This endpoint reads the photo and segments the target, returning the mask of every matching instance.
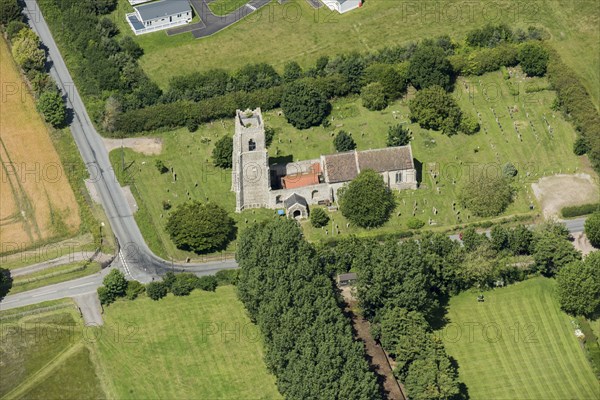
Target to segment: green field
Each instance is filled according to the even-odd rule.
[[[467,31],[485,24],[504,22],[514,27],[543,26],[550,32],[550,43],[558,50],[565,62],[580,74],[596,105],[600,105],[600,30],[599,26],[600,4],[594,0],[564,1],[549,0],[529,3],[501,0],[493,2],[453,0],[441,3],[436,2],[366,1],[362,8],[340,15],[324,7],[316,11],[304,0],[292,0],[281,6],[275,1],[244,20],[209,38],[195,40],[189,33],[169,38],[164,32],[148,34],[135,38],[146,51],[141,61],[144,70],[164,88],[172,75],[213,68],[233,69],[248,63],[269,62],[281,70],[286,61],[296,60],[304,67],[310,66],[321,55],[332,56],[341,52],[375,50],[387,45],[402,44],[448,33],[460,41]],[[131,8],[126,0],[120,0],[120,7],[114,16],[122,32],[133,36],[122,15]]]
[[[248,319],[241,303],[236,299],[234,286],[218,287],[215,293],[195,291],[187,298],[178,298],[171,295],[157,302],[144,298],[131,302],[118,302],[107,308],[104,317],[105,323],[97,344],[99,359],[104,370],[110,377],[116,398],[125,399],[162,398],[209,399],[266,399],[279,398],[274,377],[267,373],[263,360],[263,350],[258,330]]]
[[[64,300],[39,304],[24,308],[0,312],[2,329],[0,337],[0,397],[4,399],[78,399],[87,398],[101,399],[107,397],[93,361],[93,349],[89,345],[88,337],[81,323],[81,319],[71,300]]]
[[[215,15],[226,15],[236,10],[240,7],[248,2],[250,0],[215,0],[208,4],[210,9]]]
[[[574,328],[569,317],[560,310],[554,294],[555,281],[545,278],[535,278],[501,289],[485,292],[485,303],[478,303],[476,299],[477,292],[470,291],[451,298],[447,317],[449,322],[439,334],[443,337],[448,353],[458,361],[460,379],[466,384],[471,399],[597,399],[600,395],[600,385],[574,333]]]
[[[399,193],[395,213],[389,222],[375,232],[346,225],[346,221],[338,211],[331,214],[334,224],[339,225],[341,234],[369,235],[379,233],[389,233],[407,229],[406,222],[412,215],[413,205],[417,202],[416,216],[427,223],[432,219],[431,229],[447,228],[460,224],[482,221],[464,211],[458,216],[451,210],[458,188],[471,178],[470,171],[486,169],[489,174],[500,173],[503,163],[510,161],[520,170],[516,183],[518,191],[515,201],[504,215],[536,215],[540,212],[529,185],[544,175],[559,173],[571,173],[585,169],[581,159],[572,154],[571,148],[576,134],[573,128],[561,115],[549,110],[556,93],[546,90],[525,94],[526,85],[546,86],[546,79],[532,80],[511,79],[521,90],[520,96],[509,95],[507,83],[500,72],[460,79],[454,93],[464,111],[474,116],[481,114],[482,132],[472,136],[459,135],[448,137],[436,132],[423,130],[416,124],[410,124],[408,106],[405,100],[396,102],[380,113],[366,110],[357,96],[334,100],[330,128],[316,127],[306,130],[295,130],[277,110],[264,113],[265,123],[275,128],[276,136],[269,150],[270,156],[298,160],[317,158],[321,155],[335,152],[331,136],[341,129],[351,132],[360,150],[384,147],[388,126],[400,123],[408,124],[414,135],[413,155],[422,165],[422,189]],[[135,184],[134,194],[141,208],[136,217],[144,235],[153,250],[162,255],[168,254],[180,259],[194,256],[175,249],[164,229],[168,214],[161,206],[166,199],[174,206],[186,200],[188,190],[192,199],[215,201],[234,213],[235,196],[230,190],[231,172],[212,167],[211,154],[214,143],[224,135],[233,135],[233,120],[223,120],[203,125],[192,135],[185,129],[151,135],[163,138],[163,155],[149,156],[125,150],[125,165]],[[272,210],[257,210],[234,215],[240,229],[256,219],[273,217]],[[156,159],[160,159],[177,173],[177,182],[173,183],[171,174],[160,175],[154,165]],[[305,222],[305,232],[310,240],[329,238],[324,229],[315,229]],[[121,149],[110,153],[116,171],[122,169]],[[511,119],[507,108],[516,106],[518,110]],[[522,136],[522,142],[513,127],[515,121]],[[551,134],[544,120],[544,116],[553,130]],[[530,204],[537,205],[533,212],[528,209]],[[437,174],[437,185],[430,170]],[[494,111],[503,130],[495,120]]]

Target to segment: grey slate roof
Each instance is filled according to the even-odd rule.
[[[350,181],[355,178],[358,174],[355,151],[351,152],[329,155],[324,156],[324,167],[326,174],[326,178],[329,183],[334,183]]]
[[[295,193],[294,193],[286,199],[284,201],[284,205],[286,209],[288,209],[294,205],[299,204],[305,207],[306,207],[308,206],[307,202],[305,198]]]
[[[146,4],[135,7],[143,21],[147,21],[166,17],[191,11],[190,5],[188,0],[163,0]]]

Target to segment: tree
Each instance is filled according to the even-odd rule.
[[[141,293],[145,292],[145,287],[140,282],[133,280],[127,282],[127,287],[126,291],[125,296],[128,300],[133,300],[137,298]]]
[[[269,126],[265,126],[264,131],[265,129],[265,146],[268,148],[271,144],[274,138],[275,134],[275,129]]]
[[[233,138],[229,136],[223,136],[220,140],[216,142],[215,146],[212,152],[212,156],[214,165],[224,169],[232,167],[233,139]]]
[[[467,227],[462,233],[462,241],[464,246],[467,251],[473,251],[483,244],[487,242],[487,237],[483,234],[478,234],[474,227]]]
[[[581,259],[581,255],[568,240],[555,234],[544,232],[544,234],[539,235],[535,240],[533,251],[533,257],[535,261],[537,270],[546,276],[554,276],[564,266]]]
[[[12,21],[22,21],[23,17],[21,13],[21,9],[19,5],[17,0],[0,0],[0,24],[5,26]]]
[[[169,168],[167,167],[166,166],[162,160],[158,159],[155,162],[155,166],[159,173],[162,174],[163,174],[169,171]]]
[[[410,63],[408,71],[408,76],[409,80],[414,87],[418,89],[424,89],[435,85],[442,87],[445,91],[449,91],[452,86],[452,81],[453,69],[445,54],[444,50],[440,47],[435,45],[429,45],[423,44],[418,47],[410,59]]]
[[[499,277],[498,270],[499,264],[497,252],[492,247],[487,240],[468,252],[465,257],[460,268],[460,279],[465,287],[490,287],[494,281]]]
[[[124,36],[120,39],[119,43],[121,50],[127,54],[135,60],[141,57],[144,53],[143,49],[139,45],[131,36]]]
[[[348,220],[357,225],[364,228],[371,228],[383,225],[388,219],[395,206],[394,195],[386,185],[381,176],[373,170],[364,170],[352,181],[338,192],[340,207],[341,212]]]
[[[509,248],[514,255],[526,255],[532,253],[533,239],[534,236],[532,231],[523,225],[519,225],[511,229],[509,236]]]
[[[509,248],[510,240],[510,234],[509,230],[501,225],[494,225],[491,230],[490,235],[491,239],[490,241],[493,249],[497,251],[501,251]]]
[[[409,369],[404,382],[407,392],[410,399],[419,400],[445,400],[454,398],[460,393],[460,389],[457,370],[451,362],[444,349],[440,339],[436,338],[431,338],[432,345],[427,355],[423,358],[419,359],[412,363]]]
[[[125,295],[128,285],[127,281],[123,273],[120,270],[114,269],[103,279],[103,284],[106,288],[109,294],[114,298],[121,297]]]
[[[580,315],[589,316],[593,315],[600,308],[600,252],[592,252],[584,260],[571,263],[563,267],[558,273],[556,277],[558,298],[562,309],[566,312],[574,316]]]
[[[310,221],[312,226],[316,228],[320,228],[327,225],[330,219],[326,212],[321,208],[314,208],[311,210],[310,217]]]
[[[294,61],[289,61],[284,66],[283,78],[284,82],[288,83],[296,80],[301,78],[303,74],[302,69],[298,63]]]
[[[590,150],[590,145],[588,140],[584,137],[580,135],[576,138],[576,139],[573,146],[573,151],[575,155],[581,156],[589,152]]]
[[[474,134],[480,131],[480,127],[479,123],[474,117],[465,114],[461,114],[461,121],[459,127],[459,131],[465,134],[470,135]]]
[[[101,286],[97,288],[97,292],[99,300],[102,305],[108,305],[114,302],[115,300],[115,296],[111,293],[109,291],[105,286]]]
[[[203,204],[197,201],[182,203],[172,214],[167,221],[166,228],[176,246],[181,249],[198,253],[206,253],[224,249],[232,239],[235,233],[235,223],[224,208],[213,203],[207,203]]]
[[[12,41],[19,33],[22,29],[24,29],[28,28],[27,24],[26,24],[20,20],[11,20],[6,26],[6,32],[9,40]],[[2,0],[0,0],[1,3]]]
[[[388,147],[401,146],[405,146],[409,144],[411,139],[412,139],[412,135],[411,131],[400,124],[389,126],[388,131],[386,144]]]
[[[549,53],[541,44],[534,42],[526,42],[520,48],[518,58],[523,71],[529,76],[543,76],[546,72],[549,59]]]
[[[587,237],[591,244],[596,248],[600,248],[600,212],[599,210],[586,219],[584,226],[584,230]]]
[[[418,122],[420,126],[425,129],[441,130],[444,134],[451,135],[456,134],[460,128],[462,113],[458,105],[452,96],[445,92],[442,87],[435,85],[417,92],[416,97],[409,102],[409,107],[411,114],[410,118],[414,122]]]
[[[334,139],[334,146],[337,152],[345,152],[353,150],[356,148],[356,144],[354,140],[351,135],[346,132],[342,130],[338,132],[338,133]]]
[[[288,122],[298,129],[306,129],[312,126],[317,126],[324,120],[328,113],[330,106],[325,96],[310,83],[305,81],[296,81],[287,85],[284,91],[281,102],[281,106]]]
[[[12,286],[13,280],[10,273],[10,270],[4,268],[0,268],[0,300],[6,296],[6,295],[10,290]]]
[[[34,70],[42,70],[45,64],[45,60],[46,58],[44,50],[40,48],[40,44],[39,37],[30,29],[21,29],[13,41],[12,52],[13,57],[19,66],[25,71]]]
[[[402,96],[402,94],[406,91],[407,85],[406,76],[402,74],[400,70],[393,65],[378,63],[371,63],[364,71],[363,78],[363,85],[367,85],[374,82],[379,82],[383,87],[386,98],[390,100],[394,100]]]
[[[116,120],[118,116],[122,110],[122,106],[120,101],[114,96],[110,96],[106,101],[101,123],[102,128],[107,132],[114,132],[116,129]]]
[[[38,99],[37,104],[37,108],[43,115],[45,120],[54,127],[60,127],[64,125],[66,118],[66,109],[64,101],[59,91],[55,88],[51,90],[45,90]]]
[[[508,206],[512,202],[513,194],[513,190],[508,181],[502,177],[488,177],[481,173],[479,176],[467,182],[460,191],[458,198],[461,205],[477,216],[484,217],[488,217],[500,215]]]
[[[384,89],[381,83],[377,82],[374,82],[369,84],[362,88],[361,93],[361,97],[363,106],[369,110],[374,111],[382,110],[386,108],[388,104]]]
[[[167,295],[167,289],[166,285],[162,282],[150,282],[146,287],[146,293],[148,297],[155,301],[159,300]]]

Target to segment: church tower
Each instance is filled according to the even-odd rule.
[[[236,213],[248,208],[268,207],[269,202],[270,180],[270,175],[266,145],[264,124],[260,108],[254,110],[236,111],[235,124],[235,134],[233,140],[232,169],[232,190],[236,195]]]

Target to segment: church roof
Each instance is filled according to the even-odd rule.
[[[324,167],[326,179],[329,183],[345,182],[354,179],[358,174],[358,169],[355,151],[351,152],[329,155],[324,156]]]
[[[305,207],[308,207],[308,204],[305,198],[295,193],[294,193],[286,199],[284,201],[284,205],[286,209],[288,209],[294,205],[299,204]]]

